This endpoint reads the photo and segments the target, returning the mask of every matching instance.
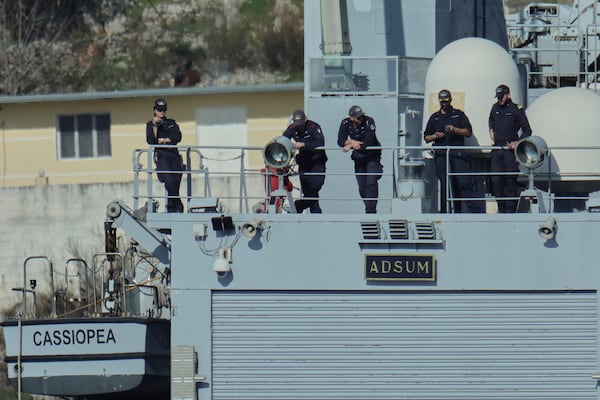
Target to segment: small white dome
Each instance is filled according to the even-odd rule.
[[[504,84],[510,87],[512,100],[517,103],[521,102],[522,94],[519,82],[519,75],[517,67],[509,53],[497,44],[489,40],[480,38],[465,38],[453,42],[442,48],[432,61],[427,72],[425,86],[425,96],[423,130],[430,115],[439,109],[437,94],[442,89],[447,89],[451,91],[453,99],[452,103],[454,107],[465,111],[473,127],[473,137],[465,143],[468,145],[490,145],[488,129],[488,118],[491,107],[494,102],[495,88],[500,84]]]
[[[541,96],[531,104],[527,111],[528,118],[534,134],[543,138],[552,152],[552,172],[559,171],[563,174],[590,173],[600,174],[600,158],[598,149],[591,149],[591,147],[600,147],[600,132],[598,128],[598,116],[600,112],[600,96],[587,89],[572,87],[567,87],[551,91]],[[588,177],[564,176],[560,180],[588,180],[593,178]],[[589,148],[589,150],[569,150],[551,149],[555,147],[577,147]]]

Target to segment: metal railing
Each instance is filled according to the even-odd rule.
[[[536,87],[545,86],[550,87],[573,86],[571,82],[561,80],[568,78],[578,86],[583,86],[596,92],[600,91],[600,67],[597,61],[600,54],[600,41],[598,37],[600,30],[600,25],[593,23],[581,23],[581,18],[576,18],[576,23],[565,23],[565,18],[547,18],[543,24],[537,23],[521,23],[507,20],[507,32],[509,39],[510,51],[518,62],[529,66],[527,73],[530,87]],[[590,15],[597,15],[598,4],[594,4]],[[533,41],[529,43],[524,37],[526,32]]]
[[[134,209],[139,208],[143,203],[152,204],[158,197],[166,200],[163,185],[155,179],[158,173],[182,173],[185,186],[180,197],[190,207],[194,201],[213,197],[218,199],[228,212],[252,212],[254,204],[269,199],[266,180],[269,174],[262,164],[262,147],[178,146],[179,151],[186,156],[185,171],[165,171],[157,170],[151,160],[153,148],[134,150]],[[597,170],[580,171],[559,169],[559,163],[569,157],[574,158],[574,154],[587,154],[593,159],[600,147],[586,146],[563,146],[551,148],[543,166],[534,170],[535,183],[556,200],[587,200],[589,193],[600,184],[600,161]],[[435,174],[431,175],[433,160],[431,146],[404,146],[400,147],[377,147],[383,151],[384,178],[393,185],[391,195],[381,196],[375,200],[393,200],[403,197],[396,188],[403,179],[421,179],[427,182],[428,193],[436,193]],[[446,193],[449,211],[453,203],[471,200],[489,201],[496,200],[518,200],[518,198],[493,196],[486,181],[493,176],[516,175],[520,186],[529,181],[529,170],[522,170],[518,173],[508,172],[491,172],[480,164],[478,169],[472,169],[468,172],[454,172],[447,165],[446,187],[450,190],[453,177],[465,175],[484,182],[485,190],[480,197],[466,198],[455,197],[451,192]],[[471,146],[449,147],[436,146],[435,150],[449,152],[460,151],[466,153],[469,159],[488,160],[490,152],[504,148],[497,146]],[[205,156],[205,150],[224,149],[237,152],[237,156],[219,160]],[[552,194],[555,185],[559,189],[569,183],[573,186],[580,186],[584,188],[575,195],[567,193],[573,189],[560,190]],[[356,176],[352,167],[346,172],[326,172],[326,177]],[[364,200],[354,191],[352,196],[343,199],[321,196],[319,200]],[[236,161],[235,167],[219,168],[219,162]],[[149,161],[148,167],[142,167],[138,161],[141,157]],[[340,152],[340,147],[322,147],[329,152]],[[297,189],[299,186],[296,173],[290,175]],[[308,200],[313,198],[302,198],[298,190],[293,197]],[[149,207],[147,212],[160,212],[154,207]],[[147,190],[143,193],[138,189],[145,184]],[[421,175],[420,169],[430,176]],[[325,187],[329,184],[331,180],[326,180]],[[424,212],[438,212],[434,209]],[[213,166],[208,167],[209,160]]]
[[[64,268],[64,273],[53,268],[53,262],[51,258],[46,256],[29,256],[23,263],[23,286],[11,289],[16,292],[20,292],[22,297],[21,306],[18,313],[19,317],[24,320],[44,318],[68,318],[73,316],[78,317],[80,312],[84,312],[86,317],[99,317],[116,315],[127,316],[144,316],[145,310],[133,310],[128,301],[128,292],[138,289],[147,289],[152,291],[153,307],[149,316],[160,317],[161,312],[158,297],[158,287],[152,285],[152,280],[148,280],[138,283],[130,276],[125,266],[124,256],[119,252],[94,254],[91,266],[85,260],[78,258],[72,258],[66,261]],[[69,278],[82,281],[79,286],[81,298],[69,298],[69,292],[71,285]],[[41,272],[34,275],[31,273],[32,261],[41,260],[48,267]],[[51,310],[49,315],[43,315],[43,305],[47,304],[46,294],[48,286],[50,292]],[[63,297],[63,309],[61,313],[56,312],[59,297]],[[114,300],[114,306],[112,311],[106,304],[107,296]],[[77,274],[69,273],[69,267],[75,263]],[[69,309],[67,305],[70,301],[82,303]],[[62,275],[63,280],[62,284],[57,280],[55,275]],[[29,305],[28,297],[33,298],[33,306]],[[116,274],[119,264],[122,270]],[[108,259],[114,257],[115,264]],[[59,282],[59,286],[55,288],[55,282]]]

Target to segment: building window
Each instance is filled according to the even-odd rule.
[[[80,114],[76,115],[64,115],[58,116],[58,139],[59,159],[101,158],[102,157],[111,157],[110,128],[110,114]]]

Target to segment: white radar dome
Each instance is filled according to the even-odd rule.
[[[456,108],[464,111],[469,119],[473,128],[473,136],[465,141],[466,145],[479,145],[486,146],[490,145],[488,126],[488,118],[491,107],[494,102],[495,89],[500,83],[509,86],[512,98],[515,103],[522,103],[522,95],[518,69],[509,53],[496,43],[483,38],[465,38],[450,43],[440,50],[433,59],[427,72],[425,84],[425,97],[423,127],[423,131],[430,115],[439,109],[438,92],[443,89],[448,89],[452,94],[452,105]]]
[[[598,133],[598,115],[600,111],[600,96],[587,89],[572,87],[567,87],[554,90],[541,96],[530,105],[526,111],[534,135],[542,137],[546,142],[551,151],[551,170],[552,174],[560,172],[560,181],[574,181],[597,180],[600,174],[600,158],[599,154],[600,140]],[[581,149],[558,149],[553,147],[581,147]],[[596,177],[589,176],[596,173]]]

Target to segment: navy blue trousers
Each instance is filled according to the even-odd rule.
[[[167,208],[167,212],[183,212],[183,204],[180,198],[180,185],[182,177],[182,173],[168,172],[158,173],[159,181],[163,182],[168,196],[166,208]],[[156,158],[156,168],[160,171],[183,171],[183,164],[180,156],[168,154],[165,155],[161,154]]]
[[[360,195],[364,203],[366,213],[376,213],[378,194],[378,181],[382,175],[383,169],[379,159],[373,160],[354,160],[354,167]]]
[[[474,188],[475,182],[474,177],[465,175],[463,176],[450,176],[451,188],[451,194],[453,198],[462,199],[452,203],[453,210],[458,213],[483,213],[483,208],[482,201],[474,200],[461,200],[476,197]],[[447,189],[447,171],[446,154],[440,153],[436,155],[435,163],[436,167],[436,174],[440,183],[440,212],[444,213],[448,212]],[[462,152],[458,151],[450,152],[449,166],[452,173],[469,173],[470,169],[468,161]]]
[[[309,208],[311,213],[321,213],[322,211],[319,205],[318,196],[319,198],[319,192],[323,185],[325,180],[326,167],[324,163],[314,163],[316,164],[311,164],[299,166],[299,176],[301,187],[303,197],[312,198],[314,199],[305,199],[295,200],[296,211],[301,214],[304,209]]]
[[[514,175],[491,176],[491,186],[492,192],[497,199],[498,209],[498,213],[512,213],[516,212],[517,200],[503,200],[500,198],[512,197],[517,198],[517,174],[519,171],[518,163],[515,158],[514,151],[510,150],[492,150],[490,168],[491,172],[514,172]]]

